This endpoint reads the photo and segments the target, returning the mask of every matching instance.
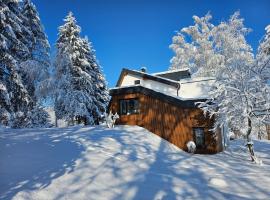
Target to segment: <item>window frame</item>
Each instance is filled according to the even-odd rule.
[[[139,114],[140,112],[140,103],[139,98],[130,98],[126,99],[119,99],[119,115],[130,115]],[[130,110],[129,102],[131,101],[137,101],[138,105],[137,111],[135,108],[133,112],[129,112]],[[125,108],[126,112],[122,112],[122,105],[125,105]]]
[[[134,85],[140,85],[141,84],[141,80],[139,79],[134,81]]]

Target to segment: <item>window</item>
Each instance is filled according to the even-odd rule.
[[[139,100],[137,99],[122,99],[124,100],[120,100],[120,115],[126,115],[135,114],[139,113]]]
[[[135,80],[134,83],[135,85],[139,85],[140,84],[140,80]]]
[[[205,145],[205,139],[204,128],[193,128],[194,134],[194,139],[197,147],[199,148],[203,148]]]

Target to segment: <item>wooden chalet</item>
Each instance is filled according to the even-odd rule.
[[[115,124],[137,125],[145,128],[172,143],[182,149],[187,150],[187,142],[192,140],[196,143],[197,149],[196,153],[216,153],[222,151],[223,147],[222,134],[220,130],[215,134],[209,130],[213,128],[214,120],[204,116],[203,111],[196,106],[196,102],[207,100],[207,90],[214,81],[212,78],[202,79],[191,79],[189,70],[177,70],[151,74],[141,71],[123,69],[116,86],[109,91],[112,97],[109,108],[113,113],[117,112],[120,117]]]

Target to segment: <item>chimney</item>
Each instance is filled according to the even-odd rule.
[[[146,67],[141,67],[140,71],[141,69],[141,72],[146,73],[147,69]]]

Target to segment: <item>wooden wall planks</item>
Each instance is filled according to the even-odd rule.
[[[270,125],[266,125],[266,129],[268,137],[268,140],[270,140]]]
[[[202,111],[198,108],[183,108],[146,95],[139,93],[135,93],[129,94],[114,95],[111,100],[110,109],[113,113],[118,112],[119,114],[119,100],[122,99],[138,98],[140,103],[140,114],[124,115],[120,115],[120,117],[116,123],[118,124],[137,125],[143,127],[165,139],[182,149],[187,151],[186,143],[191,140],[194,140],[193,135],[193,128],[200,127],[204,128],[205,136],[205,141],[206,147],[203,149],[198,149],[196,153],[214,153],[222,151],[222,142],[220,131],[216,132],[216,138],[215,140],[213,134],[210,130],[213,126],[214,120],[208,118],[204,116]]]

